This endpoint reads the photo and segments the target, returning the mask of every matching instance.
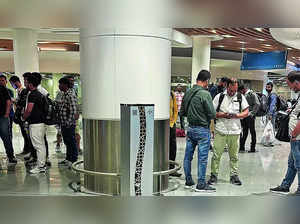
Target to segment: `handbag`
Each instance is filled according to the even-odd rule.
[[[280,119],[279,122],[279,127],[275,137],[277,140],[285,142],[290,142],[289,129],[289,121],[290,117],[289,117],[292,112],[295,108],[298,103],[298,102],[300,95],[299,95],[297,99],[297,103],[294,104],[290,112],[286,114],[282,114]]]

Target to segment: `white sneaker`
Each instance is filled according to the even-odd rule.
[[[44,167],[39,167],[37,166],[35,167],[28,172],[31,174],[45,173],[46,169],[45,165]]]

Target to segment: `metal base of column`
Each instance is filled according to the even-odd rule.
[[[94,120],[84,119],[84,128],[83,132],[84,146],[84,169],[99,172],[118,173],[120,168],[120,121]],[[156,120],[154,124],[154,171],[168,170],[169,146],[169,120]],[[84,175],[84,187],[87,191],[109,195],[120,195],[120,182],[119,178]],[[166,176],[158,177],[154,177],[153,192],[159,192],[168,189],[168,175]]]

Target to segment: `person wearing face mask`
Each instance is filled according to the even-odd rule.
[[[211,176],[208,182],[208,184],[212,185],[217,183],[219,168],[221,157],[224,151],[224,147],[227,143],[230,160],[230,183],[236,185],[243,185],[238,176],[238,160],[239,144],[241,129],[240,119],[242,119],[248,116],[249,111],[248,107],[249,107],[248,103],[245,97],[241,94],[237,92],[238,88],[238,84],[236,79],[232,79],[228,81],[227,89],[224,92],[219,94],[214,98],[213,103],[214,107],[216,110],[216,117],[215,136],[213,154],[211,161]]]

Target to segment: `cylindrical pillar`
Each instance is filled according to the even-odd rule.
[[[84,144],[85,148],[84,163],[85,169],[103,172],[119,172],[120,164],[120,104],[155,104],[154,163],[154,171],[168,169],[169,104],[171,75],[171,29],[157,29],[144,31],[140,30],[120,29],[93,31],[81,29],[80,34],[81,50],[80,48],[82,87],[82,93],[84,128]],[[120,183],[118,179],[107,177],[85,176],[84,185],[87,190],[109,194],[118,194],[120,190]],[[163,177],[161,181],[154,179],[154,191],[167,188],[167,177]]]
[[[22,28],[18,28],[13,31],[14,37],[13,44],[14,52],[14,56],[15,74],[20,77],[26,72],[39,72],[39,61],[37,43],[37,34],[35,30]]]
[[[210,67],[210,63],[211,45],[211,39],[206,37],[193,36],[193,46],[192,65],[192,80],[191,78],[192,85],[196,83],[196,79],[198,74],[200,70],[204,69],[208,71],[209,71]]]

